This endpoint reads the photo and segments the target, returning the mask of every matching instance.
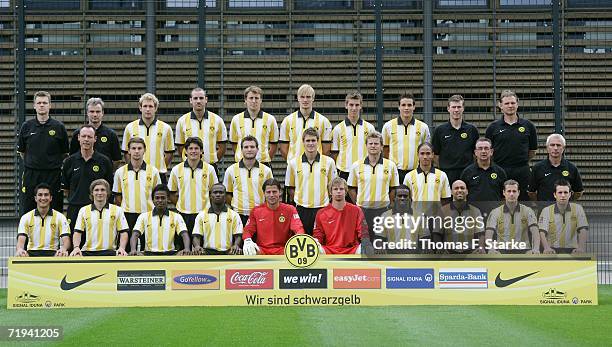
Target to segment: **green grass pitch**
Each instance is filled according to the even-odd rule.
[[[6,309],[6,289],[0,290],[0,325],[62,325],[64,330],[64,339],[54,344],[64,345],[129,345],[133,346],[182,345],[231,345],[235,346],[252,345],[266,346],[278,345],[453,345],[475,346],[480,345],[603,346],[612,346],[612,334],[609,329],[612,318],[612,285],[599,286],[599,306],[544,306],[457,306],[329,307],[248,307],[128,308],[43,310],[10,311]],[[0,345],[19,345],[0,341]],[[41,343],[29,342],[20,345],[32,345]]]

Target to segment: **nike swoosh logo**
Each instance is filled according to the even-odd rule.
[[[480,176],[473,176],[472,179],[474,180],[478,178]]]
[[[77,171],[81,168],[79,167],[75,168],[74,167],[73,171]]]
[[[31,132],[30,135],[34,135],[37,133],[35,132]]]
[[[500,129],[499,132],[501,133],[505,131],[507,129]]]
[[[452,136],[450,135],[445,135],[444,138],[448,138]]]
[[[535,274],[539,272],[540,271],[538,271],[527,274],[509,279],[505,279],[505,280],[500,277],[501,273],[501,272],[496,276],[495,283],[496,287],[503,288],[511,285],[526,278]]]
[[[552,173],[545,173],[544,175],[545,177],[551,174]]]
[[[65,275],[60,284],[61,289],[66,291],[71,290],[80,286],[96,279],[106,274],[101,274],[96,276],[95,276],[78,281],[74,282],[68,282],[66,281],[67,275]]]

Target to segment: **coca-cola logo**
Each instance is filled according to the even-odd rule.
[[[226,270],[225,279],[226,289],[273,289],[274,284],[273,275],[273,269],[258,269],[256,270]]]

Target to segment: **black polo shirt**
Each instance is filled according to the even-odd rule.
[[[63,123],[50,117],[45,124],[41,124],[36,117],[23,123],[18,135],[18,140],[17,151],[24,154],[24,164],[26,168],[37,170],[47,170],[60,169],[65,156],[68,152],[68,135]]]
[[[122,155],[117,134],[114,130],[102,124],[96,130],[96,141],[94,146],[94,150],[106,156],[113,161],[118,161],[122,159]],[[73,134],[70,146],[70,155],[80,151],[80,144],[78,141],[79,128]]]
[[[578,170],[574,164],[564,158],[561,160],[560,165],[556,167],[551,164],[549,159],[547,158],[537,163],[532,167],[528,192],[537,192],[537,201],[555,201],[554,194],[554,184],[557,180],[564,179],[570,182],[573,192],[583,192],[583,186],[580,174]]]
[[[449,121],[440,125],[435,128],[432,137],[433,153],[439,156],[439,168],[443,170],[452,170],[463,169],[473,162],[474,149],[476,142],[479,137],[479,133],[476,127],[469,123],[462,121],[458,129],[454,128]]]
[[[500,166],[506,168],[515,168],[528,165],[529,159],[529,150],[537,150],[538,146],[537,139],[537,132],[535,126],[529,120],[519,117],[517,122],[511,125],[505,122],[503,118],[493,122],[487,127],[485,136],[492,141],[494,151],[493,156],[494,162]]]
[[[476,162],[465,168],[461,175],[461,180],[465,182],[468,189],[468,201],[500,201],[504,198],[502,194],[503,188],[503,183],[507,178],[506,172],[499,166],[492,163],[490,167],[486,170],[479,167]]]
[[[92,156],[88,161],[84,161],[80,151],[68,157],[64,162],[62,170],[62,189],[70,189],[70,194],[67,198],[69,205],[85,205],[91,203],[89,189],[91,182],[97,179],[105,179],[112,188],[113,181],[113,169],[111,161],[104,155],[94,151]]]

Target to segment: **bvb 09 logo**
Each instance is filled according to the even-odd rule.
[[[319,249],[315,240],[312,236],[305,234],[297,234],[290,238],[285,245],[285,255],[288,261],[294,266],[304,268],[314,264],[318,257],[319,253]]]

